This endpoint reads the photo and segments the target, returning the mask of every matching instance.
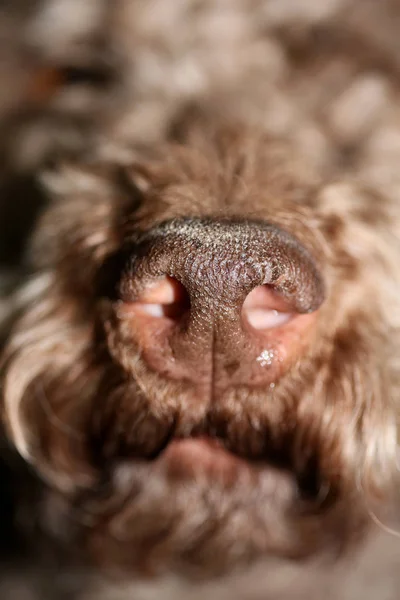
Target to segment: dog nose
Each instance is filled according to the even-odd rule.
[[[130,264],[121,283],[119,313],[120,318],[129,319],[131,331],[142,351],[144,359],[156,370],[171,377],[194,380],[208,380],[211,376],[227,385],[230,381],[246,384],[262,383],[271,377],[273,363],[283,363],[291,353],[288,338],[301,335],[311,322],[310,315],[318,309],[324,297],[324,288],[322,278],[311,254],[290,234],[268,223],[250,221],[183,219],[168,222],[137,236],[132,242]]]

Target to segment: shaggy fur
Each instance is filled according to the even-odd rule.
[[[300,598],[329,586],[332,599],[364,595],[363,574],[376,554],[391,555],[391,545],[382,535],[363,548],[373,517],[388,521],[397,481],[399,378],[400,204],[397,199],[399,142],[396,35],[387,27],[398,13],[398,2],[385,2],[388,10],[377,15],[374,2],[300,2],[154,2],[115,2],[104,30],[119,64],[118,95],[96,123],[98,139],[74,150],[80,160],[44,177],[52,199],[38,225],[28,253],[31,281],[16,294],[14,310],[8,311],[1,376],[4,423],[11,443],[47,484],[39,495],[48,535],[70,550],[77,564],[99,564],[128,578],[150,579],[150,584],[128,583],[117,588],[97,583],[87,597],[160,597],[159,580],[165,597],[231,596],[234,588],[237,598]],[[183,219],[202,224],[222,219],[255,225],[261,222],[293,236],[324,282],[325,297],[309,332],[292,360],[277,366],[266,386],[255,388],[247,383],[218,391],[218,378],[212,382],[210,397],[149,367],[137,342],[137,322],[121,313],[129,290],[144,278],[132,260],[146,241],[164,231],[165,224],[180,231]],[[183,482],[157,457],[167,440],[194,435],[213,436],[249,466],[240,477],[199,477]],[[217,359],[226,352],[223,325],[204,320],[215,341]],[[358,571],[346,573],[350,552],[357,552]],[[383,568],[375,577],[387,579],[387,600],[396,596]],[[333,572],[323,561],[343,553]]]

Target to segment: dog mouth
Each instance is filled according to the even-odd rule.
[[[176,430],[152,456],[134,454],[115,457],[99,488],[95,488],[80,499],[85,514],[101,513],[99,535],[114,539],[116,551],[128,551],[134,555],[137,540],[143,535],[144,542],[140,542],[140,550],[160,541],[161,546],[182,522],[190,529],[193,523],[195,529],[184,559],[192,568],[205,548],[216,543],[225,528],[234,527],[236,518],[243,524],[244,530],[231,538],[240,549],[240,556],[256,556],[267,553],[284,554],[294,558],[305,557],[330,540],[329,534],[318,535],[318,528],[312,525],[326,516],[330,524],[333,506],[331,494],[323,494],[323,488],[311,482],[319,470],[310,467],[307,483],[305,478],[300,479],[288,465],[275,463],[267,457],[255,453],[250,457],[225,440],[204,430],[180,437]],[[230,552],[226,555],[223,560],[230,559]]]
[[[285,482],[284,486],[291,489],[293,504],[323,507],[338,495],[340,483],[338,476],[331,481],[330,473],[322,466],[319,440],[298,423],[281,415],[279,428],[265,417],[262,421],[251,417],[251,411],[232,413],[232,408],[212,406],[199,418],[194,405],[188,405],[185,412],[173,411],[157,416],[141,407],[139,411],[127,410],[122,405],[117,411],[112,403],[111,411],[97,412],[93,415],[91,442],[91,454],[94,464],[107,480],[107,472],[113,479],[113,473],[122,464],[148,472],[149,476],[160,473],[170,480],[183,484],[202,480],[210,487],[221,484],[228,489],[243,480],[251,481],[256,487],[265,477]]]
[[[243,433],[241,439],[231,439],[226,431],[220,430],[215,426],[198,426],[183,435],[175,425],[169,428],[167,433],[159,439],[157,447],[133,448],[126,444],[115,453],[108,464],[112,471],[121,464],[130,464],[132,468],[146,469],[150,476],[161,473],[169,479],[183,485],[200,480],[206,483],[210,488],[214,485],[230,488],[241,482],[246,482],[255,488],[263,486],[266,481],[268,486],[279,490],[299,508],[318,507],[329,503],[333,496],[333,491],[321,472],[316,454],[311,456],[300,466],[290,454],[290,445],[286,439],[273,446],[266,434],[258,437],[265,438],[263,444],[257,439],[257,431],[250,429]]]
[[[201,477],[212,480],[223,480],[227,482],[232,482],[242,475],[256,469],[254,462],[251,467],[250,462],[228,450],[221,440],[207,436],[199,436],[199,437],[177,438],[170,441],[154,460],[163,467],[171,477],[182,479],[195,479]]]
[[[199,484],[209,490],[215,489],[223,489],[228,493],[237,486],[247,488],[266,501],[277,505],[300,514],[306,514],[315,507],[315,499],[321,500],[320,490],[313,489],[300,486],[297,480],[289,470],[260,459],[250,459],[239,455],[228,449],[222,440],[204,435],[196,437],[174,438],[152,459],[144,464],[140,461],[140,465],[146,469],[149,477],[160,475],[168,480],[170,485],[187,486]]]

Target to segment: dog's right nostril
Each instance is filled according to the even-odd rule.
[[[137,313],[144,313],[153,317],[167,317],[173,319],[178,319],[190,309],[190,301],[189,296],[184,286],[175,278],[168,276],[164,276],[146,286],[131,307],[135,309]]]

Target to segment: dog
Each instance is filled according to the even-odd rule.
[[[3,422],[10,443],[41,479],[41,520],[56,545],[67,547],[73,564],[123,580],[123,597],[195,597],[205,593],[239,598],[300,597],[301,590],[285,577],[303,570],[311,586],[314,573],[329,572],[334,561],[347,561],[362,548],[375,523],[386,520],[397,484],[397,427],[400,386],[397,352],[399,341],[399,245],[400,207],[392,174],[369,168],[376,113],[388,100],[382,81],[373,78],[357,80],[350,96],[341,98],[327,123],[331,133],[320,153],[311,144],[310,127],[292,132],[289,118],[284,125],[262,120],[262,98],[271,98],[257,81],[264,64],[243,91],[243,72],[237,71],[220,86],[211,78],[210,92],[178,104],[173,93],[164,106],[145,102],[118,114],[84,155],[43,176],[51,199],[36,227],[27,255],[31,276],[16,294],[7,321],[1,373]],[[355,108],[366,91],[376,99],[375,108],[357,122]],[[136,3],[120,3],[123,21],[133,31],[125,11],[136,16],[147,10]],[[117,597],[120,592],[102,581],[91,596]],[[346,124],[339,116],[353,114]],[[138,130],[138,116],[146,116]],[[347,156],[352,168],[343,165]]]

